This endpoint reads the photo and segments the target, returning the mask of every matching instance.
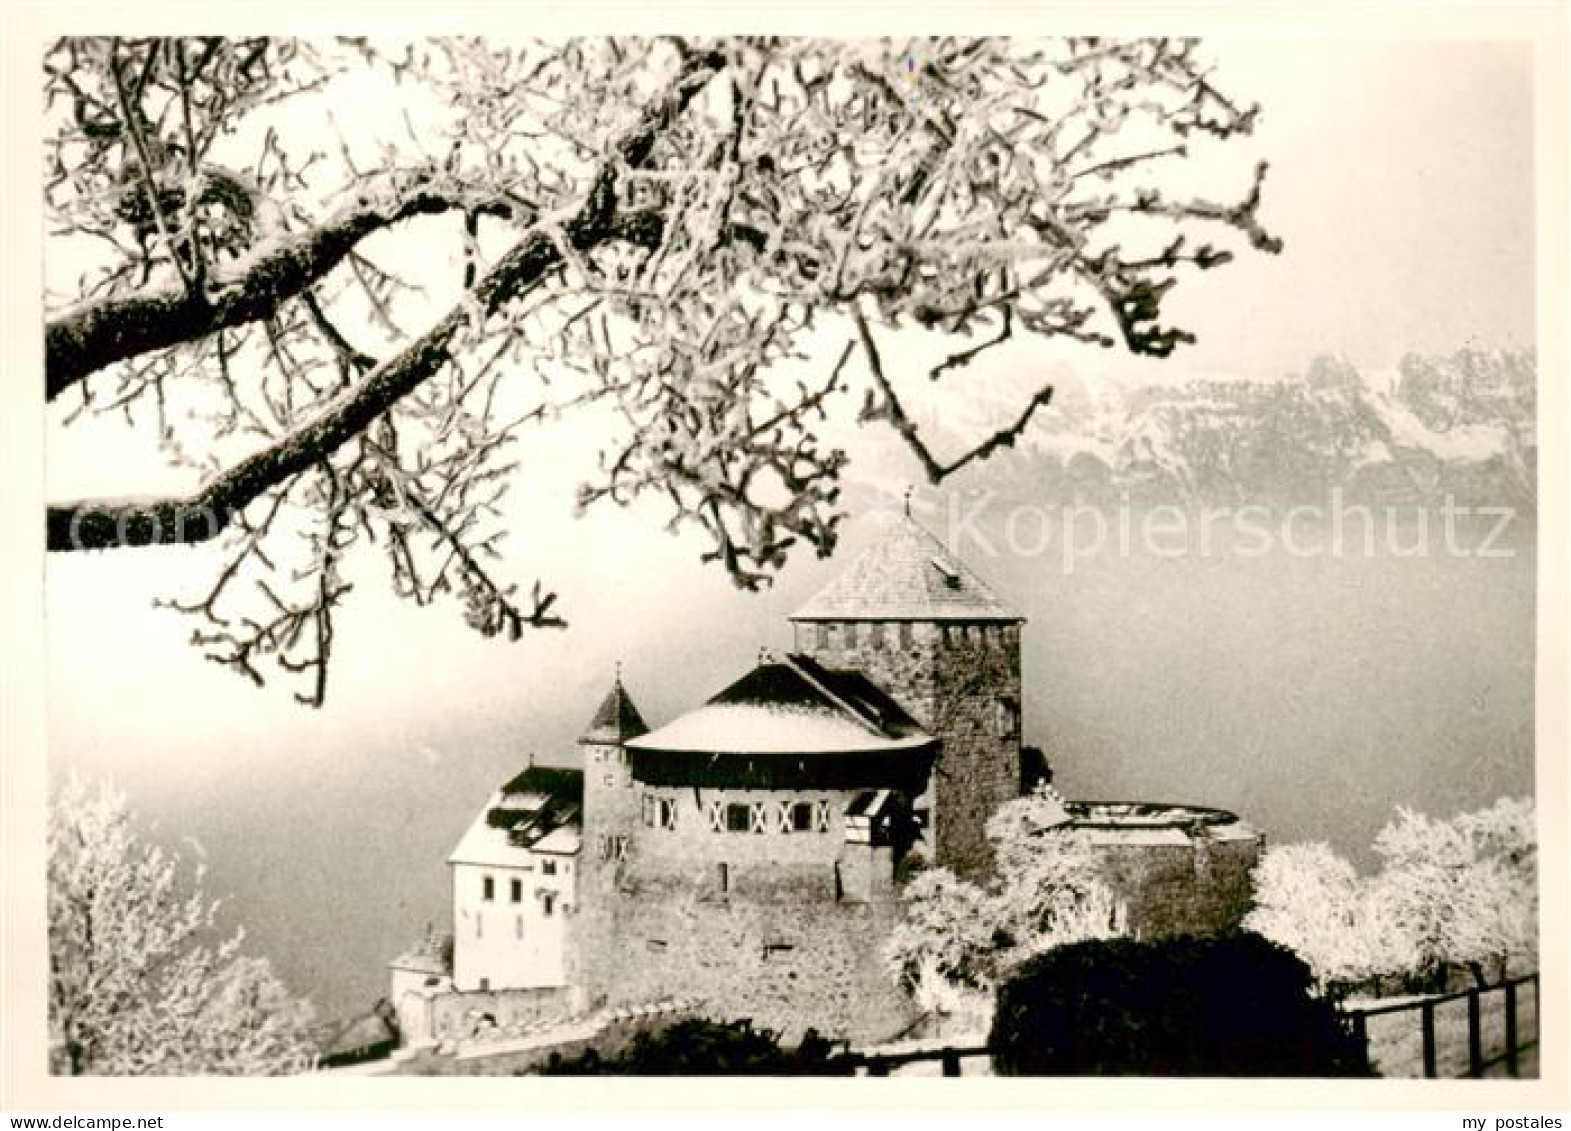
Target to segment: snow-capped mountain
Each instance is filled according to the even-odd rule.
[[[1305,373],[1276,380],[1197,379],[1123,389],[1108,385],[1091,392],[1085,382],[1054,376],[1069,395],[1057,398],[1010,451],[973,470],[969,483],[1017,492],[1023,479],[1034,497],[1063,503],[1114,501],[1126,495],[1136,502],[1288,504],[1322,499],[1335,487],[1351,501],[1438,506],[1449,494],[1458,505],[1532,507],[1535,499],[1536,423],[1536,358],[1528,352],[1466,350],[1444,357],[1407,356],[1395,371],[1364,373],[1342,359],[1321,357]],[[946,444],[957,446],[987,433],[952,417],[941,421]],[[970,397],[968,416],[994,415],[986,404]]]

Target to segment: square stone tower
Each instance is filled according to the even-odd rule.
[[[1003,603],[965,564],[907,514],[899,517],[832,582],[792,615],[796,648],[830,669],[858,669],[891,696],[942,746],[918,814],[926,827],[924,838],[935,862],[973,879],[987,875],[993,865],[984,825],[1000,805],[1018,796],[1021,788],[1021,685],[1020,628],[1024,618]]]

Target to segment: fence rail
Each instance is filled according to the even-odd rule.
[[[1344,1009],[1365,1048],[1369,1047],[1369,1019],[1401,1013],[1419,1012],[1422,1074],[1426,1079],[1440,1077],[1437,1013],[1440,1007],[1458,1001],[1466,1001],[1468,1059],[1466,1077],[1479,1077],[1495,1066],[1504,1065],[1508,1075],[1516,1078],[1520,1073],[1523,1054],[1538,1045],[1539,979],[1537,972],[1485,987],[1481,987],[1390,1005]],[[1498,994],[1503,998],[1504,1041],[1502,1051],[1486,1058],[1482,1022],[1484,1001]],[[1519,1026],[1519,998],[1523,986],[1531,986],[1533,1033],[1525,1037]]]
[[[989,1057],[994,1053],[991,1048],[984,1046],[964,1047],[949,1047],[884,1054],[851,1054],[848,1059],[850,1064],[859,1074],[874,1077],[889,1076],[894,1069],[918,1062],[941,1061],[941,1074],[946,1077],[961,1077],[961,1060],[975,1057]]]

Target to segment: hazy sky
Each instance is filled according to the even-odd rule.
[[[391,900],[412,934],[427,916],[453,824],[482,803],[491,784],[533,748],[552,758],[595,704],[618,657],[650,687],[646,715],[662,721],[739,674],[760,644],[785,644],[784,634],[758,639],[760,600],[774,618],[834,567],[803,560],[785,575],[781,594],[757,600],[734,593],[718,569],[699,565],[697,543],[665,537],[658,507],[572,520],[571,491],[593,454],[594,438],[561,429],[528,445],[506,569],[526,584],[538,575],[560,589],[573,629],[510,645],[473,636],[452,605],[417,611],[391,602],[381,568],[365,569],[341,625],[329,707],[315,714],[292,704],[283,686],[260,693],[186,646],[191,624],[148,607],[153,597],[191,591],[213,573],[211,550],[166,550],[52,558],[48,573],[50,758],[54,770],[76,765],[114,773],[174,837],[199,830],[207,841],[243,826],[250,865],[214,869],[243,887],[240,900],[265,909],[270,944],[290,937],[277,917],[300,914],[300,946],[332,949],[332,918],[368,899]],[[1247,256],[1180,289],[1172,317],[1199,334],[1200,343],[1165,363],[1016,343],[975,371],[1011,379],[1063,360],[1091,378],[1148,379],[1207,373],[1271,377],[1303,369],[1317,353],[1343,353],[1363,368],[1392,367],[1406,351],[1442,353],[1464,346],[1531,346],[1534,337],[1531,50],[1506,44],[1378,43],[1309,37],[1213,41],[1223,83],[1265,105],[1253,152],[1272,163],[1262,217],[1287,244],[1280,257]],[[51,494],[125,493],[159,485],[151,438],[100,424],[48,434]],[[364,861],[389,851],[430,861],[415,898]],[[291,856],[292,829],[316,826],[312,860]],[[889,347],[895,363],[913,362],[931,344],[914,339]],[[364,929],[356,937],[370,966],[386,960]],[[334,841],[334,812],[365,806]],[[371,829],[398,840],[400,849],[376,842]]]

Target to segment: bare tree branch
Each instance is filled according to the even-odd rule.
[[[870,400],[861,415],[862,421],[885,419],[902,438],[918,459],[931,482],[935,485],[969,463],[986,458],[999,448],[1011,446],[1025,430],[1038,410],[1051,402],[1053,386],[1045,386],[1034,395],[1014,423],[997,431],[953,461],[944,464],[936,458],[921,437],[918,427],[906,412],[884,371],[881,358],[865,316],[853,305],[852,312],[870,369],[882,398],[881,403]]]
[[[534,227],[431,329],[373,370],[360,385],[334,398],[321,413],[281,441],[250,456],[213,479],[192,496],[180,499],[75,502],[48,507],[46,547],[51,552],[169,543],[195,543],[211,539],[228,526],[235,513],[269,489],[290,479],[335,451],[452,359],[452,344],[477,310],[485,317],[538,284],[564,262],[565,249],[582,252],[623,233],[614,211],[615,163],[603,166],[580,209],[562,226],[567,248],[540,226]],[[656,137],[713,75],[723,60],[708,56],[687,66],[667,94],[643,115],[639,123],[616,148],[619,159],[634,168],[646,160]]]
[[[359,198],[311,230],[266,244],[202,289],[176,284],[154,287],[134,295],[102,299],[82,304],[51,320],[46,329],[46,396],[50,401],[92,373],[114,363],[275,315],[281,305],[327,275],[367,236],[411,217],[465,207],[510,215],[512,208],[499,200],[473,201],[458,185],[441,182],[425,172],[391,178],[394,186]]]

